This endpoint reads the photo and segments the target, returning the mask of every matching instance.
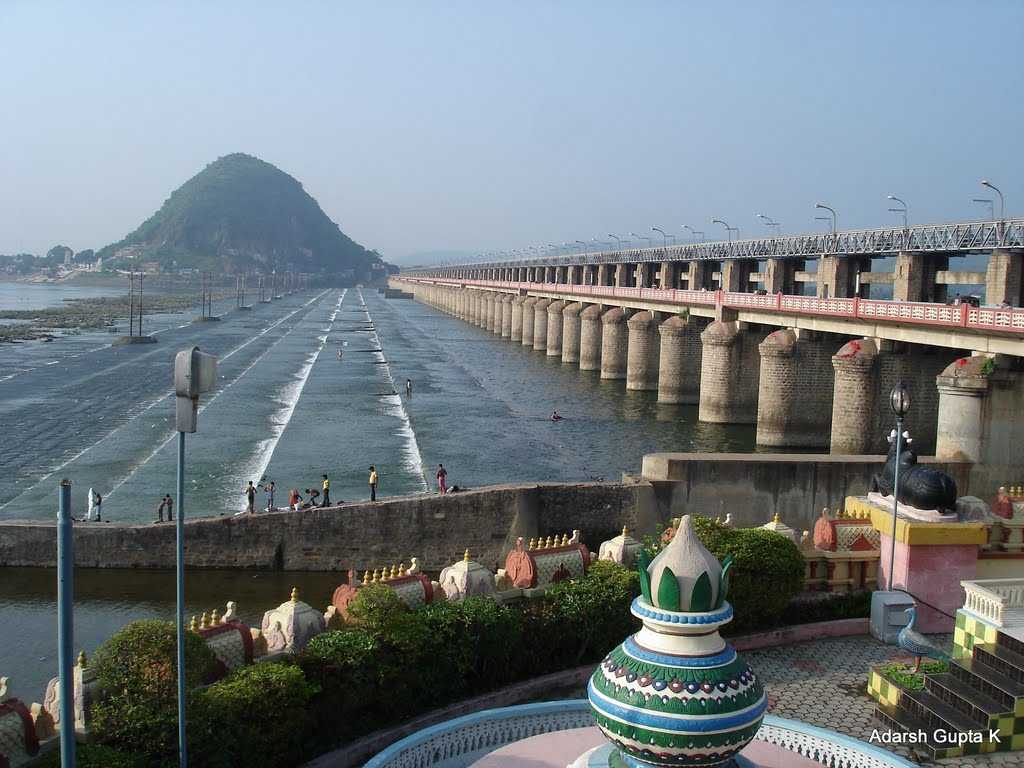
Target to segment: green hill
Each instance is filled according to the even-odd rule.
[[[164,270],[191,268],[230,273],[284,271],[329,274],[366,281],[374,265],[382,264],[379,255],[353,241],[327,216],[297,180],[272,165],[250,155],[236,153],[219,158],[172,193],[160,209],[127,237],[102,249],[96,256],[117,262],[158,261]]]

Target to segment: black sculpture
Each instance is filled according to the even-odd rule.
[[[955,481],[946,473],[938,469],[917,465],[917,455],[910,446],[912,439],[908,436],[903,440],[899,461],[899,489],[896,497],[899,502],[923,510],[937,510],[941,512],[954,512],[956,507],[957,489]],[[889,438],[890,446],[886,461],[880,474],[873,475],[871,490],[885,496],[893,495],[896,459],[895,429]]]

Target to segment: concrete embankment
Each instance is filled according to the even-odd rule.
[[[191,567],[302,570],[366,570],[418,558],[422,569],[435,572],[459,559],[467,547],[475,559],[491,567],[501,563],[518,536],[528,538],[583,530],[586,541],[594,546],[618,533],[622,526],[654,530],[655,518],[652,489],[647,483],[607,483],[495,486],[441,496],[425,495],[391,498],[375,503],[353,503],[331,508],[194,519],[186,522],[185,562]],[[173,568],[175,560],[175,525],[169,524],[124,525],[109,523],[76,523],[74,530],[76,564],[83,567],[120,568]],[[56,563],[56,524],[51,522],[0,521],[0,566],[54,567]]]

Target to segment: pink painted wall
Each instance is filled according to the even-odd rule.
[[[977,578],[978,547],[974,544],[919,546],[910,547],[897,541],[895,553],[895,586],[906,590],[922,600],[932,604],[949,614],[955,615],[957,609],[963,606],[964,594],[959,581]],[[952,632],[953,620],[923,605],[919,605],[917,627],[921,632]],[[891,537],[881,533],[881,566],[884,584],[889,585]]]

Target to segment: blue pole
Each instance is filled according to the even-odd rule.
[[[177,480],[176,557],[176,605],[178,728],[179,768],[187,768],[188,761],[187,756],[186,731],[185,690],[184,609],[184,480],[185,432],[178,432]]]
[[[74,690],[73,669],[73,571],[74,559],[71,511],[71,480],[63,479],[60,483],[57,535],[58,593],[58,650],[61,766],[72,768],[76,765],[75,750]]]

